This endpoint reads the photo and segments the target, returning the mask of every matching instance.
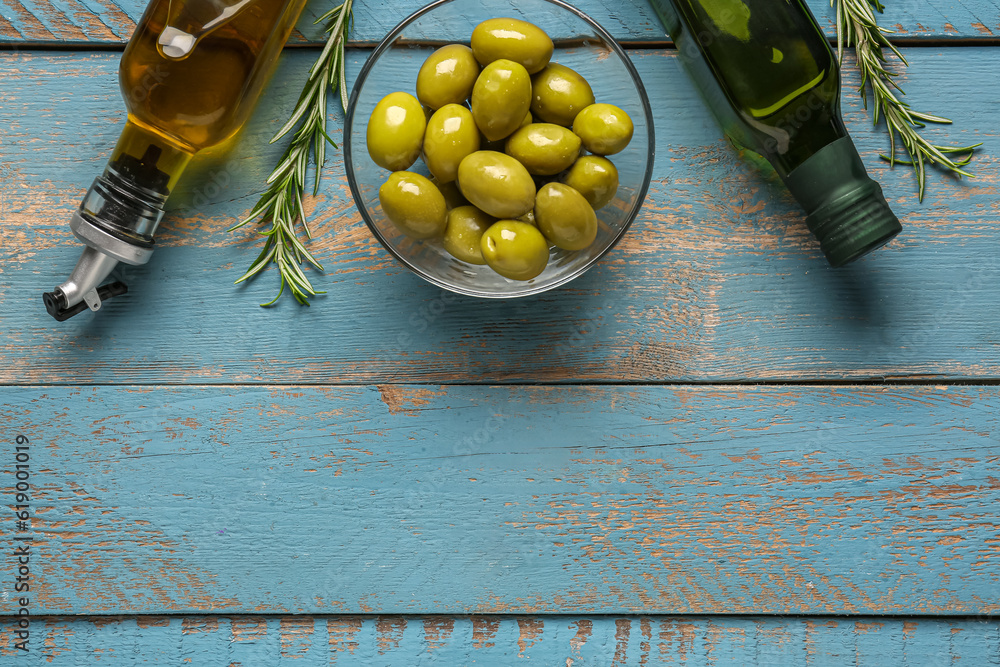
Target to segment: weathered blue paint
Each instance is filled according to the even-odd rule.
[[[872,170],[883,184],[906,229],[889,247],[845,270],[829,270],[787,192],[734,153],[708,116],[672,54],[652,51],[632,53],[653,100],[659,142],[654,182],[645,208],[624,241],[592,272],[563,289],[531,299],[497,303],[452,296],[424,283],[393,261],[369,234],[352,204],[339,151],[333,150],[311,221],[317,238],[309,245],[328,270],[314,282],[329,293],[304,310],[287,298],[273,311],[258,308],[277,288],[273,270],[248,287],[231,285],[256,254],[253,232],[229,233],[225,229],[248,212],[281,147],[265,146],[297,95],[297,76],[312,56],[294,52],[229,161],[201,160],[177,193],[150,265],[122,269],[131,294],[110,302],[105,311],[56,325],[41,307],[40,294],[64,280],[80,252],[66,222],[116,141],[122,120],[115,54],[8,54],[1,56],[0,160],[0,272],[1,383],[173,382],[339,382],[783,380],[902,377],[951,379],[1000,377],[1000,270],[996,155],[1000,111],[991,88],[974,84],[1000,68],[1000,49],[907,50],[914,63],[906,88],[915,107],[948,112],[945,98],[962,97],[956,125],[929,131],[940,140],[987,143],[972,167],[979,178],[965,183],[931,172],[926,201],[917,204],[913,174],[906,166],[890,170],[876,159],[886,140],[849,89],[845,93],[848,121]]]
[[[81,44],[120,42],[127,39],[147,4],[146,0],[117,0],[110,2],[87,0],[71,4],[38,0],[0,0],[0,41],[59,41]],[[886,12],[881,20],[884,25],[909,38],[958,39],[995,38],[1000,32],[1000,10],[992,0],[967,0],[958,4],[934,0],[920,3],[887,3]],[[589,14],[608,29],[617,39],[643,41],[662,39],[662,29],[646,0],[613,1],[609,0],[574,0],[573,4]],[[429,0],[406,0],[382,1],[362,0],[355,3],[356,24],[352,39],[362,42],[377,42],[396,24]],[[298,29],[307,40],[320,39],[320,30],[312,23],[328,9],[339,4],[339,0],[314,0],[305,10]],[[809,6],[833,36],[834,14],[827,0],[809,0]],[[499,12],[505,6],[494,2]]]
[[[602,667],[698,665],[728,667],[795,665],[803,667],[951,667],[995,665],[1000,654],[1000,624],[993,620],[904,619],[875,617],[837,618],[712,617],[535,617],[355,616],[349,617],[201,616],[100,619],[53,618],[33,624],[30,653],[19,655],[10,649],[10,627],[0,628],[0,655],[26,667],[66,667],[84,664],[225,665],[233,666],[284,665],[327,667],[427,667],[437,665],[500,665],[527,664],[578,667]]]
[[[932,175],[927,203],[916,205],[909,171],[888,172],[874,157],[886,144],[850,91],[845,93],[848,123],[907,229],[893,245],[848,271],[827,270],[786,194],[730,151],[668,51],[631,50],[657,111],[658,163],[648,205],[626,240],[598,269],[563,290],[533,300],[486,304],[442,294],[397,267],[368,235],[352,205],[335,151],[313,217],[318,236],[312,247],[329,270],[316,283],[331,292],[308,311],[284,302],[273,312],[254,306],[271,295],[273,276],[241,290],[230,285],[254,254],[250,236],[230,236],[224,229],[248,210],[280,147],[265,146],[292,103],[313,50],[293,52],[236,150],[198,162],[173,202],[152,264],[124,271],[133,291],[101,313],[57,326],[43,313],[38,295],[64,278],[79,252],[65,221],[114,145],[122,120],[114,54],[86,51],[128,38],[145,0],[0,0],[0,43],[75,46],[80,52],[0,53],[0,352],[1,494],[11,498],[10,438],[20,431],[32,438],[33,651],[26,660],[12,657],[12,579],[0,583],[0,662],[33,665],[514,665],[957,665],[1000,664],[997,501],[998,387],[414,386],[404,382],[640,382],[932,377],[944,381],[1000,378],[996,136],[1000,121],[992,89],[999,58],[996,48],[913,49],[904,85],[917,109],[956,114],[957,125],[932,131],[939,141],[988,142],[971,184]],[[995,39],[1000,17],[995,0],[889,4],[884,21],[910,40]],[[625,42],[663,45],[662,30],[644,1],[586,0],[578,5]],[[424,0],[357,5],[354,40],[371,43]],[[332,3],[313,2],[304,14],[299,41],[318,38],[310,21]],[[712,617],[569,616],[565,614],[705,612]],[[533,613],[547,616],[390,616],[400,613]],[[17,529],[9,516],[0,523],[5,554]],[[829,31],[833,16],[825,0],[810,3]],[[354,77],[366,52],[351,51],[348,75]],[[849,614],[778,618],[734,614]],[[383,616],[312,616],[356,612]]]
[[[1000,489],[997,452],[1000,389],[993,387],[440,387],[384,385],[377,387],[31,387],[2,389],[0,416],[6,434],[23,433],[32,440],[35,551],[39,564],[34,613],[697,613],[980,614],[1000,611],[1000,538],[996,518]],[[14,482],[9,467],[2,475],[5,498]],[[10,536],[14,524],[5,518],[1,529]]]

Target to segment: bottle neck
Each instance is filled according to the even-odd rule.
[[[146,263],[152,254],[155,231],[164,214],[164,204],[193,154],[165,140],[160,135],[129,120],[104,172],[93,183],[70,222],[71,231],[86,245],[70,278],[51,292],[43,295],[47,310],[57,320],[62,321],[86,309],[99,310],[103,301],[128,290],[120,280],[104,286],[104,281],[110,276],[119,262],[136,265]]]
[[[852,139],[848,136],[844,136],[817,151],[784,177],[785,183],[807,214],[811,215],[830,201],[839,199],[872,182]]]
[[[807,214],[806,224],[820,242],[821,248],[831,264],[836,267],[852,261],[885,244],[901,231],[901,225],[889,206],[878,183],[869,177],[851,137],[842,137],[819,150],[784,178],[785,183]]]
[[[87,244],[128,263],[143,263],[152,251],[154,234],[163,216],[165,202],[193,154],[165,140],[159,135],[129,120],[103,174],[97,178],[85,196],[73,221],[73,231]]]
[[[109,168],[119,172],[127,171],[122,175],[140,186],[166,196],[174,189],[178,180],[194,155],[195,149],[170,140],[153,128],[147,126],[134,118],[129,117],[109,161]],[[141,164],[150,162],[142,158],[151,152],[157,155],[152,164]]]

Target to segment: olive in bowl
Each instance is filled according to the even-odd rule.
[[[654,156],[652,113],[642,83],[628,57],[605,30],[580,11],[558,0],[518,0],[486,4],[473,0],[441,0],[419,10],[393,29],[369,56],[353,88],[345,122],[343,147],[349,186],[362,218],[378,241],[401,263],[429,282],[457,293],[486,298],[510,298],[539,293],[567,283],[594,266],[620,240],[639,212],[649,185]],[[453,216],[449,213],[439,235],[425,239],[406,234],[379,202],[378,191],[394,172],[375,163],[365,142],[371,115],[381,100],[395,91],[413,94],[422,66],[444,45],[470,46],[481,72],[497,61],[507,60],[498,67],[523,80],[522,72],[534,81],[555,64],[577,73],[587,84],[594,98],[580,94],[569,100],[549,99],[538,105],[548,118],[529,112],[535,94],[524,105],[523,86],[517,91],[516,108],[501,121],[502,129],[480,138],[478,150],[464,153],[475,141],[467,140],[460,149],[442,142],[440,130],[432,142],[431,155],[445,145],[446,169],[428,169],[426,140],[420,158],[407,171],[427,176],[440,192],[448,209],[472,205],[479,213]],[[614,175],[576,163],[590,155],[571,138],[574,118],[568,117],[595,103],[612,103],[632,120],[632,137],[621,151],[604,159],[614,163]],[[485,48],[474,32],[480,25],[497,26],[509,22],[519,30],[531,24],[552,41],[551,56],[535,42],[521,54],[487,39]],[[542,216],[552,235],[562,234],[561,247],[543,234],[536,207],[538,191],[550,182],[559,186],[545,190],[561,194],[579,184],[579,197],[551,197]],[[580,211],[592,210],[579,230],[563,216],[552,216],[560,201],[571,201]],[[563,152],[558,158],[537,155],[535,146],[551,139]],[[526,132],[533,125],[558,125],[562,131],[547,130]],[[436,196],[431,210],[435,231],[439,222]],[[463,104],[443,94],[435,103],[457,104]],[[450,170],[457,156],[461,158],[452,182]],[[464,175],[462,165],[467,162],[476,166]],[[505,157],[519,164],[525,173],[510,166]],[[481,240],[480,253],[474,251],[473,239]],[[430,119],[435,111],[424,100]],[[475,87],[464,104],[470,107]],[[519,141],[510,139],[518,132],[523,132]]]

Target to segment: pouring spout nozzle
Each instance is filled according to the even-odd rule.
[[[100,285],[111,273],[120,261],[90,246],[86,246],[77,264],[68,280],[51,292],[43,293],[43,299],[47,312],[58,321],[63,321],[87,309],[97,312],[102,306],[103,301],[127,292],[127,286],[119,280],[104,286]]]

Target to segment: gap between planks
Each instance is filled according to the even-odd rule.
[[[757,614],[737,613],[652,613],[648,614],[632,613],[609,614],[549,612],[500,614],[484,614],[418,613],[385,611],[372,613],[235,613],[163,612],[140,614],[55,614],[31,615],[32,622],[62,621],[85,622],[146,620],[151,619],[256,619],[273,620],[293,618],[306,618],[318,620],[358,619],[371,621],[387,617],[414,620],[438,617],[458,619],[480,619],[511,620],[529,618],[537,618],[542,620],[583,619],[591,620],[638,619],[692,621],[721,620],[771,621],[778,620],[793,622],[798,620],[809,621],[905,621],[928,622],[936,621],[960,623],[965,622],[992,622],[1000,620],[1000,615],[987,613],[950,615],[944,614],[930,614],[924,615],[904,614],[770,613]],[[0,614],[0,624],[18,621],[19,616],[10,614]]]
[[[22,42],[0,41],[0,52],[10,51],[97,52],[123,52],[127,42],[103,42],[69,41],[54,42],[42,40],[27,40]],[[929,38],[911,37],[894,38],[890,37],[891,42],[896,46],[902,48],[1000,47],[1000,37],[958,37],[954,38],[940,37]],[[669,40],[622,40],[617,43],[625,50],[676,50],[674,43]],[[325,43],[316,41],[304,41],[285,44],[285,48],[291,50],[321,50]],[[347,48],[355,50],[370,50],[375,48],[379,42],[366,41],[348,42]],[[837,40],[830,38],[829,42],[833,48],[837,49]],[[419,43],[434,46],[437,42],[428,42]]]
[[[741,388],[753,387],[770,388],[792,387],[796,388],[909,387],[945,386],[950,387],[1000,387],[1000,378],[971,379],[908,377],[888,377],[860,378],[838,380],[807,379],[801,380],[744,380],[708,381],[679,380],[662,382],[658,381],[580,380],[561,382],[537,382],[523,381],[513,382],[493,381],[487,382],[471,381],[423,382],[400,381],[316,382],[276,382],[270,381],[248,382],[117,382],[59,382],[20,384],[0,382],[0,389],[46,389],[56,387],[77,387],[84,388],[103,387],[124,388],[244,388],[251,387],[290,388],[303,387],[328,389],[380,386],[435,387],[439,388],[488,386],[508,388],[527,387],[577,388],[582,387],[698,387],[724,389],[728,387]]]

